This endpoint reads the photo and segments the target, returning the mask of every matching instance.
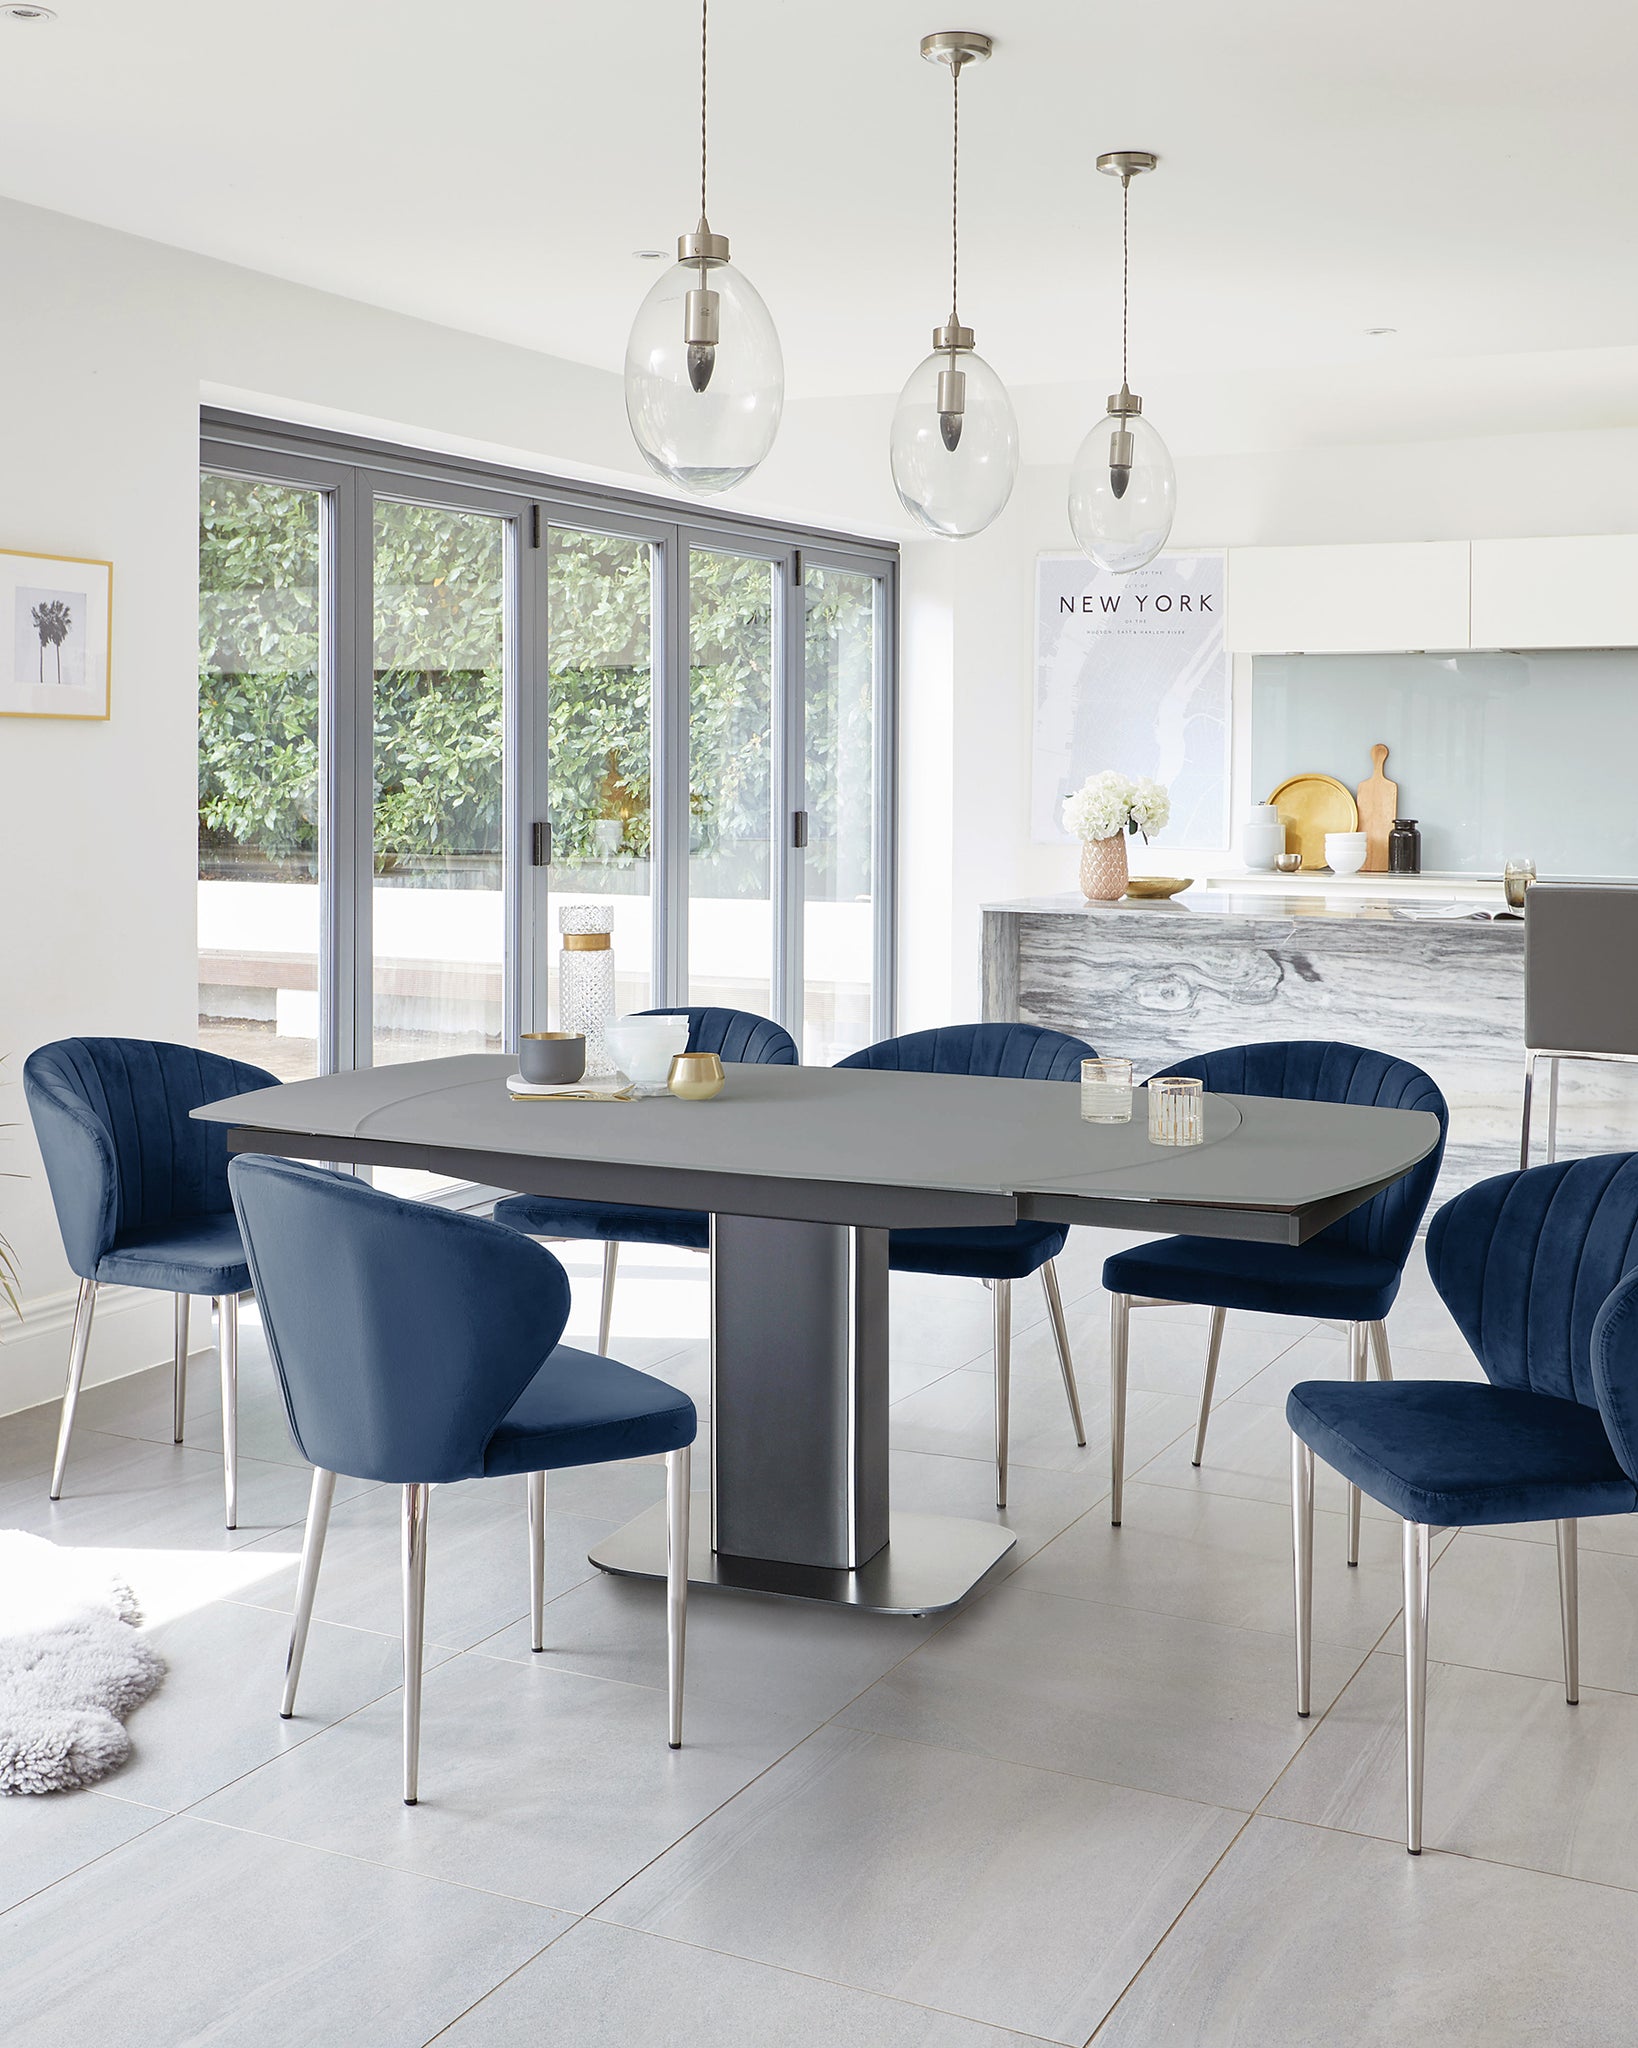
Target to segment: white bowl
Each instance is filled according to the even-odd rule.
[[[1347,875],[1359,872],[1363,867],[1368,855],[1368,836],[1362,832],[1326,834],[1324,842],[1327,862],[1334,874]]]
[[[665,1091],[673,1057],[687,1049],[690,1024],[687,1016],[653,1016],[629,1015],[604,1028],[603,1036],[607,1049],[639,1092],[656,1093]]]

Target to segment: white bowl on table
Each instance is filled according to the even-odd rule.
[[[1327,864],[1335,875],[1351,875],[1360,871],[1364,866],[1368,853],[1367,835],[1363,832],[1326,833],[1324,842]]]
[[[687,1049],[690,1021],[687,1016],[646,1016],[633,1014],[605,1027],[603,1037],[608,1051],[640,1094],[664,1094],[673,1058]]]

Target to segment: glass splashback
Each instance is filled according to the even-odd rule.
[[[1252,665],[1252,799],[1262,802],[1285,777],[1310,770],[1334,775],[1353,789],[1371,773],[1373,743],[1389,746],[1386,775],[1399,784],[1400,812],[1421,822],[1423,871],[1498,873],[1509,854],[1529,854],[1543,875],[1621,877],[1638,875],[1638,802],[1634,798],[1634,764],[1638,762],[1638,649],[1514,653],[1258,656]]]

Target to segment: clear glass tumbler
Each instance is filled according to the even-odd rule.
[[[1523,909],[1527,890],[1537,878],[1535,862],[1527,857],[1512,857],[1506,861],[1503,874],[1504,895],[1507,906],[1513,910]]]
[[[1131,1059],[1098,1057],[1082,1060],[1080,1111],[1082,1120],[1095,1123],[1127,1123],[1132,1118],[1133,1065]]]
[[[1203,1083],[1199,1078],[1174,1076],[1151,1079],[1147,1085],[1148,1103],[1148,1134],[1151,1143],[1173,1146],[1197,1145],[1203,1142]]]

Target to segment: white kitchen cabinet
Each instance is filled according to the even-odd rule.
[[[1469,636],[1470,547],[1466,541],[1239,548],[1229,550],[1225,623],[1228,648],[1234,653],[1339,652],[1464,649],[1473,644]]]
[[[1478,648],[1638,647],[1638,535],[1477,540],[1472,545],[1471,645]],[[1227,615],[1232,618],[1232,592]]]

